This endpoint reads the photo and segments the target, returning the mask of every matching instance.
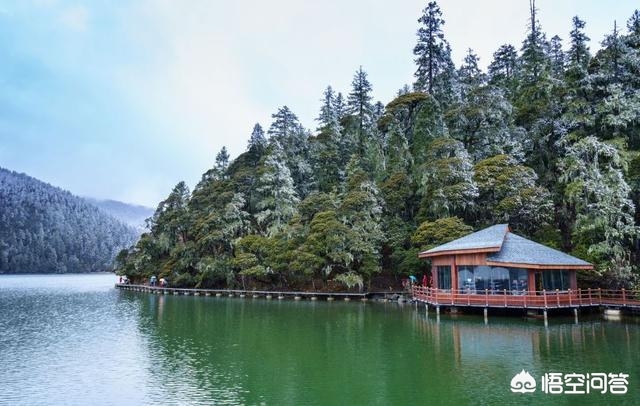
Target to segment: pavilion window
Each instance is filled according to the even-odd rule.
[[[437,289],[450,290],[451,288],[451,266],[436,266],[437,276]]]
[[[569,272],[565,270],[552,270],[546,271],[542,271],[543,287],[546,290],[550,290],[554,291],[556,290],[565,291],[569,289],[570,285]]]
[[[460,265],[458,268],[458,289],[464,293],[483,293],[498,294],[506,292],[516,295],[525,293],[528,287],[528,274],[526,269],[502,267],[480,266]]]

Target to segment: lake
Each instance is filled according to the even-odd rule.
[[[489,316],[489,323],[485,326],[482,316],[441,316],[439,320],[410,304],[277,300],[155,295],[114,289],[115,275],[0,276],[0,405],[117,405],[176,404],[329,405],[500,404],[640,404],[640,326],[638,317],[610,322],[595,316],[574,324],[572,318],[550,318],[548,328],[541,321]],[[542,393],[541,376],[550,373],[570,374],[629,373],[627,394],[621,395],[593,393],[577,395]],[[511,393],[510,380],[524,369],[539,383],[535,393]]]

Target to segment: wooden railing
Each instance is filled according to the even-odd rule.
[[[640,293],[636,291],[595,289],[583,289],[563,291],[530,291],[486,290],[482,291],[456,290],[446,290],[413,286],[411,290],[414,299],[435,305],[455,306],[490,307],[521,308],[553,308],[593,306],[628,307],[640,307]]]

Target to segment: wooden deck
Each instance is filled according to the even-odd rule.
[[[412,291],[413,300],[436,306],[499,308],[530,309],[548,309],[590,307],[631,308],[640,309],[640,295],[636,292],[621,290],[590,289],[573,291],[540,291],[515,294],[507,291],[496,291],[474,292],[455,290],[443,290],[413,286]]]
[[[408,297],[408,292],[396,291],[377,291],[359,293],[343,292],[289,291],[242,290],[240,289],[209,289],[179,288],[131,284],[117,283],[114,287],[124,290],[143,292],[158,294],[196,296],[207,296],[248,297],[263,297],[269,299],[276,298],[280,299],[291,298],[299,300],[304,298],[314,300],[322,299],[329,300],[341,299],[344,300],[360,300],[364,301],[376,297],[383,299],[391,299],[398,296],[407,295]]]

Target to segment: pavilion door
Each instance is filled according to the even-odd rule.
[[[544,289],[542,273],[541,271],[537,271],[536,273],[535,271],[535,291],[539,293],[540,292]]]

